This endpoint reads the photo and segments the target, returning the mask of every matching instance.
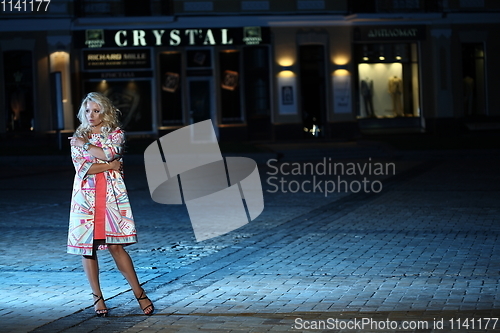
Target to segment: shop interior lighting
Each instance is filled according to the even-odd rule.
[[[384,47],[381,45],[380,44],[379,51],[379,60],[383,61],[384,59],[385,61],[384,51]]]
[[[363,61],[367,61],[370,59],[366,56],[364,56],[363,59]]]
[[[401,60],[402,58],[402,57],[398,55],[398,56],[395,57],[396,60]]]

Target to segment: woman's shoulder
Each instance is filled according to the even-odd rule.
[[[119,140],[121,141],[125,140],[125,133],[121,128],[117,127],[116,128],[109,132],[108,131],[107,138],[113,141]]]
[[[120,127],[116,127],[116,128],[109,132],[109,135],[124,135],[125,133]]]

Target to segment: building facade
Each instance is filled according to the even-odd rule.
[[[154,0],[142,1],[45,0],[18,7],[5,4],[0,16],[0,78],[3,82],[0,94],[0,133],[73,131],[77,122],[75,118],[82,97],[89,91],[99,91],[109,96],[122,112],[122,123],[129,133],[157,136],[194,122],[211,118],[221,140],[269,140],[353,138],[362,133],[386,133],[395,131],[434,132],[457,130],[472,120],[481,119],[486,122],[500,116],[500,96],[494,89],[500,85],[496,62],[490,60],[500,56],[500,41],[494,36],[500,25],[500,4],[493,0],[369,0],[358,1],[300,0],[236,1],[232,0],[164,1]]]

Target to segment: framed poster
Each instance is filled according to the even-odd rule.
[[[294,100],[293,97],[293,86],[283,86],[282,89],[282,95],[281,93],[282,99],[282,104],[285,105],[292,105]]]
[[[333,92],[334,112],[338,114],[339,113],[352,113],[351,98],[351,75],[333,75]]]
[[[298,113],[296,100],[295,96],[296,90],[296,76],[278,76],[278,82],[279,104],[279,114],[286,115],[292,115]]]

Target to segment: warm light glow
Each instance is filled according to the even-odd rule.
[[[363,57],[364,62],[365,61],[368,61],[370,59],[367,57]]]
[[[283,57],[278,60],[278,64],[283,67],[288,67],[293,65],[294,64],[294,60],[292,58],[288,57]]]
[[[385,57],[384,56],[380,56],[379,59],[381,60],[385,60]]]
[[[98,86],[98,90],[100,91],[104,91],[108,89],[108,85],[106,80],[102,80],[99,84]]]
[[[66,63],[67,62],[69,62],[69,53],[61,51],[57,51],[50,54],[50,56],[51,66],[60,66]]]
[[[69,60],[69,53],[64,51],[55,51],[50,54],[51,59],[53,59],[60,58],[63,62],[67,57]]]
[[[132,91],[136,91],[137,89],[137,85],[135,81],[136,80],[130,80],[127,85],[126,88]]]
[[[398,60],[401,60],[403,58],[400,56],[396,56],[397,61]]]
[[[333,59],[333,63],[337,65],[344,65],[348,64],[349,60],[347,56],[339,55],[341,56],[335,56]]]
[[[289,70],[287,70],[279,72],[278,77],[295,77],[295,73],[293,73],[293,72]]]
[[[348,70],[344,69],[337,69],[339,70],[335,70],[333,73],[334,76],[348,76],[350,74]]]
[[[358,65],[358,71],[361,72],[367,71],[370,67],[370,65],[365,63],[362,63]]]

